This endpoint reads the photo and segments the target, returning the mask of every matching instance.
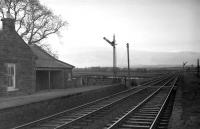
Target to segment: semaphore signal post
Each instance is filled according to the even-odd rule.
[[[104,40],[110,44],[113,48],[113,78],[115,78],[117,74],[117,70],[116,67],[117,69],[116,58],[116,47],[117,43],[116,45],[115,35],[113,35],[113,41],[109,41],[106,37],[103,37]]]

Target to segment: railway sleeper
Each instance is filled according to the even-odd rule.
[[[64,121],[52,120],[47,123],[58,124],[63,124],[67,122]]]
[[[137,119],[139,118],[133,118],[135,119],[130,119],[128,120],[135,121],[147,121],[151,122],[155,119],[149,119],[141,118]]]
[[[149,117],[153,116],[151,117],[156,117],[156,114],[150,114],[144,113],[146,114],[142,113],[144,114],[138,113],[134,115],[137,116],[141,116],[146,117],[151,116]]]
[[[73,118],[60,118],[55,120],[59,121],[63,121],[68,122],[74,120]]]
[[[54,128],[60,125],[61,124],[57,124],[49,123],[47,124],[42,124],[38,126],[41,127],[46,127],[50,128],[50,127]]]
[[[67,129],[84,129],[80,126],[76,125],[77,126],[72,126],[68,128],[64,128]]]
[[[152,122],[146,121],[137,121],[129,120],[124,123],[139,125],[151,125]]]
[[[72,120],[78,117],[79,117],[81,116],[71,115],[69,116],[63,116],[60,118],[68,119],[72,119]]]
[[[168,127],[163,126],[159,126],[158,129],[168,129]]]
[[[147,105],[145,106],[141,109],[139,110],[160,110],[160,105],[158,106],[153,107],[149,105],[148,107]]]
[[[153,110],[147,109],[149,110],[139,110],[139,112],[149,112],[156,113],[160,110]]]
[[[133,128],[142,129],[147,129],[151,126],[145,125],[139,125],[127,124],[123,124],[121,127],[120,125],[120,129],[121,129],[122,126],[122,128],[126,128],[135,129]]]
[[[145,117],[143,116],[134,116],[130,118],[132,119],[136,118],[149,119],[154,119],[154,117],[150,116]]]
[[[168,124],[168,122],[160,122],[159,125],[163,126],[167,126]]]

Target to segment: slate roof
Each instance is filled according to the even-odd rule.
[[[13,61],[20,58],[23,60],[29,59],[34,57],[34,55],[30,48],[19,35],[16,31],[12,31],[4,30],[0,29],[0,59],[6,59],[13,60]]]
[[[38,46],[36,45],[30,45],[30,47],[32,51],[37,58],[36,59],[36,68],[51,68],[49,69],[54,68],[52,69],[57,68],[70,68],[70,69],[74,68],[74,66],[70,64],[63,62],[57,59],[50,55]]]

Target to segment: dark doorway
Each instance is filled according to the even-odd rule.
[[[36,89],[37,91],[41,90],[52,89],[56,89],[63,88],[64,86],[64,75],[62,70],[60,71],[50,71],[37,70],[36,73]]]

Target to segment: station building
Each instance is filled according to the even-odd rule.
[[[66,88],[68,83],[66,82],[71,80],[72,74],[72,70],[74,66],[61,61],[53,57],[47,53],[37,45],[27,45],[25,42],[18,34],[15,30],[15,23],[14,19],[9,18],[5,18],[1,20],[2,22],[2,28],[0,31],[0,96],[3,96],[15,94],[30,94],[40,90]]]

